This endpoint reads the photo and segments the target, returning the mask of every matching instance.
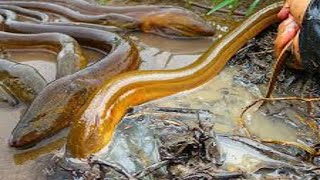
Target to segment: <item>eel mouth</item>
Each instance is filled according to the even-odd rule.
[[[35,131],[34,131],[30,133],[21,137],[22,136],[16,136],[15,134],[11,134],[11,135],[8,141],[9,146],[14,148],[23,149],[27,149],[33,147],[39,142],[39,138],[37,136],[37,138],[35,137],[36,133]]]

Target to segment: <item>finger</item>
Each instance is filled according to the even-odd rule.
[[[291,22],[292,23],[286,24],[288,25],[282,25],[280,29],[279,27],[279,31],[278,34],[274,43],[275,45],[275,55],[278,56],[285,46],[294,38],[297,33],[299,29],[299,27],[294,21],[290,20],[287,20]],[[287,23],[285,22],[283,22],[283,24]]]
[[[284,4],[284,5],[283,7],[278,14],[278,18],[281,20],[283,20],[287,19],[290,13],[290,5],[288,1]]]
[[[296,24],[294,19],[290,14],[287,19],[286,19],[281,23],[280,24],[278,28],[278,33],[282,33],[285,29],[286,30],[287,27],[292,24]]]

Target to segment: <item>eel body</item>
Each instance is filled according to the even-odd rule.
[[[187,67],[176,70],[144,71],[136,71],[122,74],[112,79],[103,85],[89,103],[86,104],[85,110],[72,125],[68,138],[66,148],[69,155],[75,158],[85,158],[92,154],[97,152],[106,146],[110,141],[117,125],[129,108],[146,102],[152,100],[163,97],[194,88],[208,81],[219,74],[229,60],[247,41],[255,36],[268,26],[278,21],[277,14],[284,3],[280,2],[266,7],[251,16],[240,25],[229,33],[219,41],[213,45],[195,62]]]
[[[95,6],[89,5],[81,1],[78,2],[74,1],[40,1],[17,1],[6,0],[0,1],[0,5],[12,5],[57,13],[69,18],[75,22],[92,23],[96,24],[117,26],[118,27],[131,30],[139,30],[143,32],[156,34],[171,38],[184,37],[193,37],[210,36],[214,34],[214,30],[198,15],[188,10],[171,6],[151,6],[127,7],[121,8],[108,6],[110,7]],[[68,7],[68,3],[79,9],[85,9],[88,11],[94,13],[88,14],[84,14]]]
[[[15,49],[34,48],[38,48],[45,49],[57,53],[57,72],[56,77],[58,78],[66,76],[74,73],[84,68],[88,64],[87,60],[83,57],[81,49],[78,43],[74,39],[69,36],[63,34],[57,33],[52,33],[30,34],[18,34],[14,33],[0,32],[0,47],[3,49]]]
[[[165,5],[146,5],[126,6],[106,6],[96,5],[88,2],[84,0],[67,0],[69,1],[61,0],[40,0],[38,1],[45,2],[46,2],[58,4],[71,8],[83,13],[93,14],[112,13],[122,14],[127,15],[147,12],[153,12],[158,11],[162,9],[173,8],[177,8],[177,7]],[[23,0],[26,1],[35,1],[33,0]],[[13,1],[11,0],[3,0],[6,1]]]
[[[133,29],[138,28],[138,24],[135,19],[119,14],[112,14],[90,15],[85,15],[64,6],[59,5],[50,3],[42,2],[37,2],[33,1],[29,2],[19,1],[12,1],[8,2],[0,2],[0,6],[1,4],[17,6],[25,8],[30,8],[44,11],[48,11],[54,13],[60,14],[69,19],[76,22],[80,22],[97,24],[108,25],[113,25],[118,26],[124,28]]]
[[[26,34],[20,34],[4,32],[0,32],[0,49],[5,51],[7,50],[31,48],[37,48],[44,49],[57,54],[57,72],[56,77],[58,78],[73,74],[87,66],[87,60],[83,57],[80,45],[74,39],[69,36],[63,34],[57,33]],[[45,87],[47,83],[37,71],[29,66],[4,60],[1,60],[0,67],[1,81],[3,88],[1,89],[6,89],[16,99],[27,104],[31,103],[41,90]]]
[[[77,41],[71,37],[67,35],[59,33],[54,33],[32,34],[27,35],[25,34],[16,34],[4,32],[0,32],[0,47],[7,49],[35,48],[44,48],[52,51],[57,54],[57,78],[63,77],[74,73],[82,69],[87,66],[88,62],[84,57],[82,53],[81,48]],[[9,28],[10,26],[5,23],[9,22],[16,23],[17,16],[15,12],[8,10],[1,9],[0,5],[0,16],[4,16],[6,18],[2,21],[0,21],[4,30],[10,31]]]
[[[16,6],[8,5],[0,5],[0,9],[4,9],[13,11],[22,15],[23,15],[34,18],[36,20],[40,22],[48,22],[49,20],[49,16],[47,14],[37,11],[27,9]]]
[[[25,15],[25,16],[33,18],[39,23],[44,24],[54,25],[73,26],[80,27],[84,27],[102,30],[104,31],[117,32],[124,32],[124,30],[120,28],[113,26],[108,26],[96,24],[77,22],[51,22],[49,17],[46,13],[38,11],[28,9],[17,6],[11,5],[0,5],[0,8],[3,16],[5,16],[7,20],[13,20],[18,21],[17,18],[17,14]],[[2,30],[4,30],[3,27]]]
[[[56,32],[65,34],[74,38],[82,45],[88,46],[102,51],[108,53],[105,57],[98,62],[75,73],[67,76],[62,77],[51,83],[47,87],[43,89],[31,104],[26,112],[13,130],[10,140],[11,147],[23,147],[32,145],[47,137],[52,135],[69,125],[77,115],[84,110],[82,106],[93,97],[96,91],[112,77],[120,73],[138,68],[139,60],[139,55],[135,45],[128,40],[116,34],[97,29],[59,25],[37,24],[27,23],[6,19],[4,22],[5,30],[10,32],[31,33],[39,33]]]
[[[86,59],[83,57],[80,45],[71,37],[63,34],[55,33],[27,34],[19,34],[4,32],[0,32],[0,49],[8,49],[39,48],[48,50],[57,54],[57,78],[63,77],[74,73],[86,67],[87,63]],[[0,66],[1,70],[1,74],[2,92],[8,92],[5,99],[9,100],[13,98],[26,103],[31,103],[39,92],[45,87],[46,83],[40,74],[34,69],[29,66],[1,60]],[[7,20],[13,21],[17,18],[16,14],[9,10],[0,9],[0,15],[5,15]],[[6,8],[26,13],[32,13],[34,12],[27,11],[18,7],[4,6]],[[39,14],[35,14],[40,19],[41,19],[46,17]],[[5,20],[3,18],[0,23],[3,24]],[[12,98],[6,98],[8,97],[14,97]],[[14,105],[15,103],[9,103]]]
[[[15,97],[14,96],[11,92],[10,89],[8,89],[5,85],[1,84],[0,85],[0,102],[3,102],[8,104],[13,107],[19,104],[19,100]]]
[[[7,102],[11,105],[16,105],[20,101],[28,103],[32,102],[32,101],[36,96],[47,84],[45,80],[39,73],[36,69],[28,65],[17,63],[4,59],[0,59],[0,101],[4,101]],[[1,34],[0,37],[1,40]]]

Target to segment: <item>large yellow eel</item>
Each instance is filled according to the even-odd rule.
[[[66,148],[69,155],[75,158],[85,158],[92,154],[97,152],[106,146],[110,141],[117,125],[125,114],[128,108],[144,103],[148,101],[163,97],[194,88],[203,84],[214,77],[219,74],[229,60],[247,41],[255,36],[268,26],[278,21],[277,14],[283,4],[281,1],[268,6],[257,12],[251,16],[240,25],[229,33],[218,42],[213,45],[195,62],[187,67],[176,70],[142,71],[136,71],[122,74],[112,79],[106,83],[88,103],[84,106],[85,110],[77,119],[73,124],[68,137]]]

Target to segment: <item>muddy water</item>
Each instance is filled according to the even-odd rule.
[[[43,162],[39,161],[31,161],[25,162],[25,160],[29,158],[21,155],[22,152],[27,152],[29,151],[17,150],[8,147],[7,142],[10,136],[10,134],[15,125],[19,120],[21,113],[26,109],[26,105],[21,104],[17,107],[10,107],[6,104],[0,102],[0,172],[0,179],[44,179],[45,177],[43,171]],[[3,58],[30,65],[36,68],[43,77],[49,82],[53,81],[55,79],[56,71],[56,54],[48,51],[39,49],[40,50],[28,49],[23,49],[19,50],[5,50],[1,53]],[[87,48],[83,48],[84,54],[89,61],[93,63],[102,58],[105,55],[103,53]],[[57,149],[61,148],[61,143],[59,142],[54,144],[49,148],[51,151]],[[41,155],[44,150],[31,154],[26,155],[31,158],[37,154]]]
[[[15,164],[14,155],[20,151],[8,147],[7,142],[9,138],[11,132],[15,125],[19,120],[20,114],[26,107],[25,105],[21,105],[18,107],[9,107],[5,104],[1,104],[0,117],[1,117],[0,122],[0,149],[1,153],[0,158],[0,179],[34,179],[43,178],[41,171],[36,167],[34,162],[30,162],[20,166]],[[7,51],[4,58],[31,65],[37,68],[39,72],[43,75],[48,82],[53,81],[56,73],[54,61],[55,61],[55,55],[51,53],[43,51],[39,51],[37,52],[29,50],[22,50],[20,51]]]
[[[215,130],[220,133],[233,133],[239,131],[239,116],[241,113],[243,108],[247,106],[263,93],[255,86],[247,88],[238,84],[233,81],[233,77],[237,74],[238,70],[237,68],[233,68],[227,67],[221,74],[204,85],[196,89],[165,98],[150,103],[148,105],[164,107],[173,107],[197,109],[203,109],[211,111],[215,116]],[[297,141],[297,131],[281,120],[276,120],[257,112],[247,113],[246,118],[248,122],[248,128],[257,136],[264,139],[272,139],[286,141]]]

